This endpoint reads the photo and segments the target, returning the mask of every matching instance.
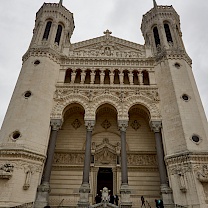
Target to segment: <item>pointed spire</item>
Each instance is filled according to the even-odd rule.
[[[156,0],[153,0],[154,9],[155,8],[157,8],[157,5]]]

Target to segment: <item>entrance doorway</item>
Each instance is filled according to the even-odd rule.
[[[101,194],[100,190],[101,190],[105,187],[107,187],[109,191],[110,190],[111,190],[110,194],[114,194],[113,191],[113,175],[112,168],[99,168],[98,174],[97,177],[97,194]]]

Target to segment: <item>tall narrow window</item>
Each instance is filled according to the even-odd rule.
[[[55,43],[57,43],[59,45],[61,37],[62,31],[62,26],[60,25],[58,25],[57,31],[55,39]]]
[[[154,27],[153,30],[155,42],[156,48],[159,44],[160,46],[160,40],[159,33],[157,27]]]
[[[45,31],[44,32],[43,39],[47,40],[49,36],[50,31],[52,23],[51,21],[48,21],[46,25]]]
[[[150,84],[149,79],[149,74],[145,69],[143,72],[142,70],[143,77],[143,81],[144,85],[149,85]]]
[[[164,24],[165,34],[166,32],[166,37],[168,42],[173,42],[171,34],[170,29],[168,24]]]

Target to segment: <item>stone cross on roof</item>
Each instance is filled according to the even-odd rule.
[[[113,33],[107,29],[107,30],[103,32],[106,36],[106,38],[110,38],[108,37]]]

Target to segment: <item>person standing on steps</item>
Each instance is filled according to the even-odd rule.
[[[141,207],[145,206],[144,207],[146,208],[145,201],[144,197],[142,196],[141,195],[141,200],[142,204]]]
[[[114,196],[116,206],[118,206],[118,204],[119,198],[117,194]]]
[[[112,194],[110,194],[110,201],[108,201],[112,204],[114,204],[114,195]]]

